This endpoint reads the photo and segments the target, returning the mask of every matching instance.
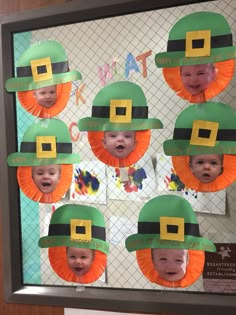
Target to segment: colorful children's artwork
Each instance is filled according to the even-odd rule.
[[[209,192],[205,193],[197,192],[189,188],[181,182],[180,177],[176,173],[173,167],[171,157],[167,156],[162,153],[157,153],[157,164],[156,168],[157,180],[157,189],[160,194],[167,192],[171,192],[182,195],[186,199],[190,202],[193,207],[195,211],[214,214],[225,215],[226,207],[226,190],[221,190],[217,192]]]
[[[155,175],[151,157],[147,154],[136,163],[131,166],[123,168],[113,168],[107,166],[108,198],[118,200],[135,200],[137,201],[139,197],[141,199],[139,200],[148,199],[155,194]]]
[[[105,165],[98,161],[84,161],[78,164],[74,164],[73,178],[70,191],[70,200],[77,201],[75,200],[81,201],[85,201],[91,203],[106,204],[106,182]]]

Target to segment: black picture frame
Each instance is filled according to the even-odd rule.
[[[13,93],[7,93],[4,87],[5,80],[14,75],[14,65],[13,34],[20,32],[69,24],[132,13],[203,2],[198,0],[114,0],[81,0],[55,7],[33,10],[2,17],[0,22],[1,36],[0,59],[1,57],[0,80],[1,101],[0,110],[0,132],[1,136],[0,157],[0,177],[1,189],[0,196],[2,219],[3,258],[4,262],[4,295],[6,303],[17,303],[51,305],[76,308],[138,313],[168,313],[184,315],[196,315],[201,313],[210,315],[225,314],[235,314],[236,308],[236,300],[235,295],[179,292],[168,291],[98,288],[92,287],[80,292],[76,291],[74,287],[60,286],[26,286],[22,284],[21,248],[20,237],[21,233],[19,204],[19,191],[16,179],[16,169],[7,167],[7,156],[12,152],[16,151],[17,147],[16,115],[14,103],[15,102]]]

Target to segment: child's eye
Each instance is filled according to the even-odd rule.
[[[203,161],[199,160],[198,162],[197,160],[197,164],[201,164],[199,165],[203,164]]]
[[[188,73],[184,73],[183,76],[185,77],[189,77],[191,75]]]

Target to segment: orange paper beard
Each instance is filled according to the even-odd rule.
[[[180,72],[180,67],[167,68],[163,68],[163,75],[167,83],[171,89],[175,91],[178,96],[184,99],[189,101],[191,103],[200,103],[205,102],[210,99],[219,94],[226,88],[232,79],[234,74],[235,61],[233,59],[214,63],[217,70],[217,75],[216,80],[213,81],[205,91],[197,95],[192,95],[184,86],[181,79]]]
[[[236,155],[230,155],[224,154],[223,165],[223,170],[222,174],[218,176],[215,180],[209,183],[202,183],[193,175],[191,170],[189,166],[189,160],[190,160],[189,156],[172,156],[172,162],[174,169],[176,173],[180,179],[187,187],[199,192],[215,192],[224,189],[231,184],[236,180]]]
[[[103,141],[104,135],[104,131],[88,131],[88,140],[90,144],[92,150],[95,156],[102,162],[107,165],[114,167],[121,167],[119,168],[126,167],[132,165],[138,161],[144,155],[147,150],[149,146],[151,135],[151,130],[137,130],[135,135],[136,145],[133,151],[125,158],[120,159],[112,155],[108,150],[104,148]]]
[[[148,249],[138,250],[136,252],[136,256],[139,267],[141,271],[148,280],[155,283],[163,286],[172,288],[183,287],[183,288],[189,286],[195,282],[199,278],[202,273],[204,267],[205,259],[205,252],[198,250],[188,250],[189,260],[187,267],[185,276],[181,280],[177,281],[169,281],[160,277],[154,266],[151,255],[151,250],[149,247]]]
[[[72,181],[73,173],[73,167],[72,163],[67,165],[61,165],[61,173],[59,182],[56,187],[55,190],[48,194],[42,193],[35,184],[35,183],[32,177],[32,166],[23,166],[18,167],[17,172],[17,177],[18,183],[20,187],[24,194],[32,200],[37,202],[44,203],[53,203],[59,201],[69,189]]]
[[[70,97],[71,87],[72,89],[72,83],[70,82],[69,82],[61,84],[57,84],[57,99],[54,105],[53,105],[49,108],[40,105],[37,101],[33,94],[33,90],[17,92],[17,95],[20,103],[25,110],[31,114],[38,117],[43,118],[50,118],[55,116],[61,112],[66,106]]]
[[[50,263],[52,268],[57,275],[65,281],[78,283],[85,284],[94,282],[99,279],[105,270],[107,262],[107,258],[106,254],[97,250],[94,250],[94,258],[91,266],[88,272],[83,275],[79,276],[72,272],[69,267],[67,261],[66,250],[66,246],[61,246],[57,247],[52,247],[48,249],[48,254]]]

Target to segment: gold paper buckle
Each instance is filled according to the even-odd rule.
[[[219,123],[217,122],[205,121],[199,120],[195,120],[193,123],[191,136],[190,140],[190,144],[192,145],[196,145],[209,146],[214,147],[216,143],[217,133],[218,133]],[[199,134],[200,130],[206,130],[210,132],[208,138],[204,137],[200,137]]]
[[[184,218],[172,217],[160,217],[160,239],[165,240],[171,240],[180,241],[184,241]],[[175,226],[177,230],[177,233],[169,232],[168,231],[168,226]]]
[[[202,31],[198,31],[186,32],[186,40],[185,57],[193,57],[210,56],[211,44],[211,31],[209,30],[200,30]],[[193,48],[193,44],[194,40],[203,40],[203,47],[201,48]]]
[[[114,99],[110,100],[110,122],[115,123],[131,123],[132,117],[132,101],[131,99],[127,99],[117,100]],[[118,114],[116,110],[120,108],[122,110],[124,110],[124,114]]]
[[[75,219],[71,219],[70,222],[70,235],[71,239],[78,240],[86,242],[90,242],[92,237],[92,224],[91,226],[92,221],[91,220]],[[76,229],[78,228],[76,227],[84,227],[85,229],[85,233],[77,233]]]
[[[31,66],[32,74],[34,82],[42,81],[44,80],[48,80],[52,78],[52,68],[51,61],[50,57],[46,57],[41,59],[31,60]],[[45,67],[45,69],[46,71],[42,73],[38,73],[38,67]]]
[[[36,139],[36,157],[39,158],[55,158],[57,157],[56,144],[56,137],[54,136],[37,136]]]

